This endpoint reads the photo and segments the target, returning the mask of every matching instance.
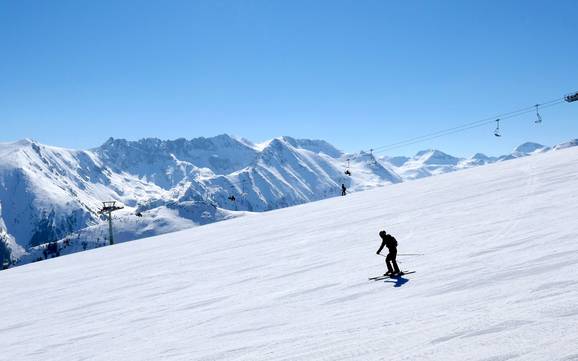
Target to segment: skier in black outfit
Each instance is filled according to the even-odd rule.
[[[346,187],[343,183],[341,187],[342,191],[342,196],[345,196],[346,194]]]
[[[378,233],[382,240],[381,246],[379,248],[376,253],[380,255],[380,253],[384,247],[387,247],[389,252],[385,259],[388,271],[383,276],[399,276],[403,275],[398,266],[396,261],[397,251],[397,240],[391,235],[382,230]]]

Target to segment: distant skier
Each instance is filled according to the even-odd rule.
[[[347,189],[345,185],[343,183],[341,186],[342,194],[342,196],[344,196],[348,193],[347,192],[346,193]]]
[[[398,276],[403,275],[398,266],[396,261],[397,251],[397,240],[391,235],[383,230],[379,232],[379,236],[381,237],[382,241],[381,245],[375,254],[380,254],[380,253],[384,247],[387,247],[389,252],[385,260],[388,271],[383,276]]]

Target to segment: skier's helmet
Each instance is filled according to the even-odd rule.
[[[385,230],[381,230],[379,233],[379,236],[384,237],[385,237],[386,233]]]

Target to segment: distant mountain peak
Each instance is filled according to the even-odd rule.
[[[548,148],[550,148],[541,144],[533,142],[526,142],[516,147],[513,151],[513,153],[528,154],[541,150]]]
[[[572,147],[578,146],[578,139],[574,139],[567,142],[560,143],[553,147],[555,148],[552,149],[558,150],[567,148]]]
[[[263,151],[271,147],[275,148],[276,147],[290,146],[296,149],[308,150],[317,154],[323,153],[337,159],[342,156],[343,152],[326,141],[314,139],[299,139],[288,136],[280,136],[258,144],[254,144],[255,148],[261,151]]]
[[[470,158],[473,159],[482,160],[486,160],[490,159],[490,157],[482,153],[476,153]]]
[[[35,140],[30,138],[25,138],[20,140],[16,142],[15,143],[15,144],[23,146],[28,146],[33,144],[37,144],[39,143]]]
[[[430,154],[436,151],[433,149],[424,149],[426,150],[421,150],[415,153],[414,157],[420,157],[427,154]]]
[[[461,159],[450,155],[438,150],[434,149],[430,149],[417,152],[413,160],[426,164],[452,165],[457,164]]]
[[[387,156],[382,156],[380,159],[390,164],[395,167],[399,167],[404,166],[402,165],[412,158],[405,156],[395,156],[391,157]]]

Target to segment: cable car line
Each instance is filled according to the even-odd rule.
[[[425,140],[429,140],[433,136],[455,130],[466,129],[471,129],[470,125],[471,126],[490,123],[495,121],[496,117],[497,118],[505,119],[510,117],[522,115],[529,112],[534,110],[534,106],[523,108],[513,111],[496,115],[486,118],[464,124],[454,127],[419,136],[385,146],[377,147],[373,149],[381,151],[381,150],[399,145],[404,145],[405,143],[412,142],[414,145],[413,141],[421,140],[423,138],[428,138]],[[562,102],[561,99],[558,99],[543,103],[542,106],[545,107],[555,103],[557,104]]]
[[[539,104],[509,112],[499,114],[496,116],[489,117],[450,128],[411,138],[386,145],[373,148],[373,153],[383,153],[383,152],[423,142],[445,136],[488,125],[494,123],[498,125],[501,121],[535,112],[540,123],[542,119],[539,113],[538,108],[545,109],[564,103],[564,101],[568,102],[575,97],[578,97],[578,92],[576,94],[562,98],[555,99]]]

